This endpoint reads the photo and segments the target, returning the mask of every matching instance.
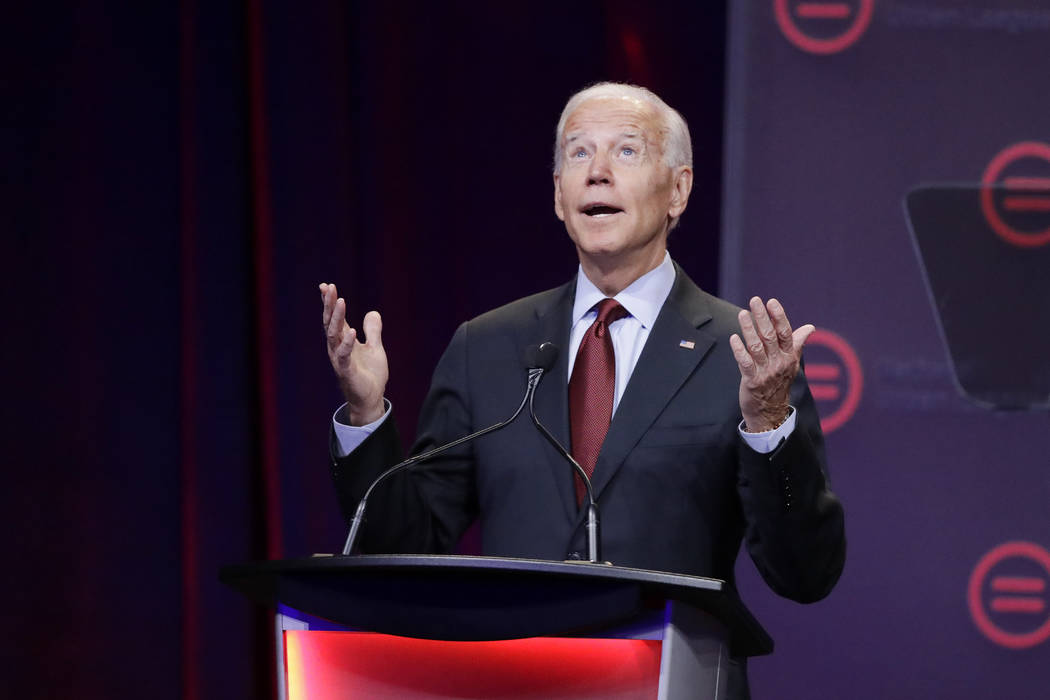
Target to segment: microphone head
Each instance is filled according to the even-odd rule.
[[[532,345],[526,348],[524,355],[525,366],[529,369],[541,369],[545,371],[549,370],[556,362],[558,355],[558,350],[557,346],[550,342],[545,342],[539,345]]]

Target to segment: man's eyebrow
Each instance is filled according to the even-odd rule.
[[[646,135],[644,130],[633,130],[619,133],[619,140],[630,139],[636,139],[645,142],[646,140]],[[582,132],[575,133],[565,133],[565,144],[568,145],[576,141],[584,139],[586,135]]]

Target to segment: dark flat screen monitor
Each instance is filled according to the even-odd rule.
[[[908,193],[905,202],[907,217],[932,304],[951,363],[958,389],[968,398],[985,407],[1003,409],[1050,409],[1050,189],[947,185],[919,187]]]

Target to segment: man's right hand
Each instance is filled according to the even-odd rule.
[[[367,425],[381,418],[385,412],[383,397],[389,376],[388,360],[381,339],[382,321],[378,311],[371,311],[364,316],[363,325],[366,340],[363,344],[357,340],[357,332],[346,323],[346,304],[343,298],[339,298],[335,284],[320,283],[319,287],[323,303],[323,319],[327,340],[327,351],[341,391],[346,401],[351,426]]]

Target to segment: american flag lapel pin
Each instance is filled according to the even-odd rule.
[[[691,350],[695,349],[695,342],[688,340],[680,340],[679,347]]]

